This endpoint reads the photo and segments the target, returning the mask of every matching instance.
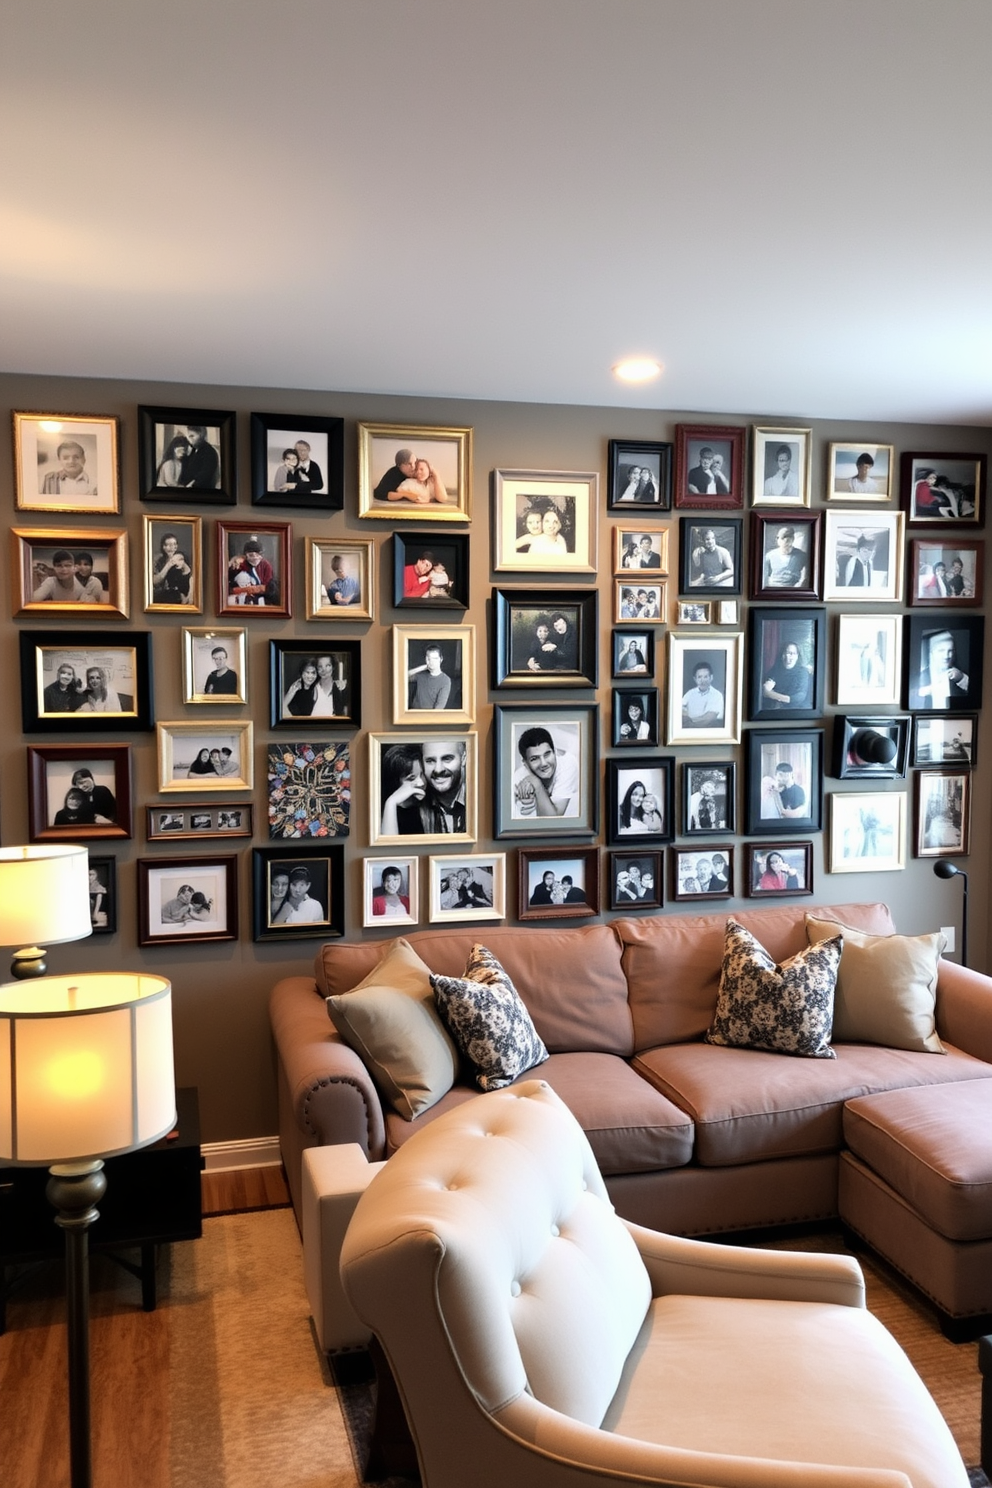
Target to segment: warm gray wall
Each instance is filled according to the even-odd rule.
[[[327,626],[303,619],[248,622],[250,709],[256,732],[255,844],[267,843],[264,765],[268,731],[268,636],[363,637],[363,728],[391,728],[390,624],[413,620],[410,610],[392,610],[391,524],[357,519],[357,420],[469,425],[475,429],[471,535],[472,603],[463,618],[477,625],[479,694],[477,716],[481,772],[479,851],[492,845],[508,852],[508,904],[516,904],[515,843],[492,844],[489,658],[486,604],[495,581],[528,582],[525,575],[494,575],[490,569],[489,472],[497,467],[600,471],[602,479],[601,566],[600,750],[609,754],[611,527],[620,516],[604,511],[608,438],[673,439],[676,422],[799,423],[770,413],[721,415],[403,398],[317,392],[2,376],[0,399],[8,410],[116,414],[123,420],[123,517],[95,519],[95,525],[127,525],[130,543],[131,621],[105,622],[108,638],[133,626],[153,633],[156,717],[205,717],[181,703],[180,630],[187,617],[142,614],[141,516],[184,510],[137,500],[137,404],[233,408],[238,414],[239,506],[189,508],[205,517],[205,613],[187,623],[208,623],[214,614],[214,520],[290,520],[293,529],[294,612],[303,616],[303,539],[306,534],[374,538],[378,545],[378,621]],[[121,967],[164,973],[173,981],[179,1083],[198,1085],[205,1141],[266,1136],[276,1131],[274,1080],[266,1010],[268,989],[279,975],[309,971],[317,942],[251,943],[250,845],[224,844],[239,857],[241,938],[235,943],[142,950],[136,946],[135,858],[179,849],[144,841],[144,806],[157,798],[154,734],[120,734],[132,744],[134,839],[106,847],[118,857],[119,933],[52,949],[52,972]],[[252,411],[346,417],[346,511],[324,516],[249,504],[248,414]],[[908,859],[904,873],[829,876],[823,866],[824,835],[816,835],[813,904],[876,898],[887,900],[902,932],[921,932],[960,922],[960,885],[935,880],[931,862]],[[0,621],[8,709],[0,722],[0,823],[4,845],[27,841],[25,743],[54,743],[51,733],[26,739],[20,730],[17,630],[41,624],[34,618]],[[836,440],[892,443],[899,450],[989,451],[992,434],[986,429],[809,420],[813,428],[813,505],[821,508],[828,443]],[[971,963],[984,969],[987,957],[988,833],[992,743],[980,727],[973,799]],[[347,933],[361,935],[361,860],[367,851],[367,741],[354,740],[352,830],[347,847]],[[0,489],[13,526],[81,525],[91,519],[14,512],[11,450],[0,449]],[[670,598],[677,587],[677,514],[673,513],[672,573]],[[742,777],[743,747],[719,747],[714,756],[737,756]],[[709,757],[711,750],[665,750],[678,758]],[[537,701],[533,694],[503,692],[500,701]],[[833,636],[831,632],[828,698],[833,698]],[[664,690],[663,646],[659,646],[658,682]],[[588,698],[588,693],[564,692],[555,701]],[[695,906],[667,906],[663,913],[692,912]],[[244,718],[245,710],[210,710],[211,719],[225,712]],[[5,618],[12,610],[9,592],[0,607]],[[210,845],[183,843],[194,855]],[[826,721],[825,756],[829,761],[830,724]],[[911,792],[912,780],[891,785]]]

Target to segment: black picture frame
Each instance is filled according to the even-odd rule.
[[[95,935],[116,933],[118,927],[117,918],[118,909],[116,859],[113,855],[96,855],[90,852],[88,861],[91,933]]]
[[[682,761],[681,766],[681,835],[690,837],[732,834],[736,831],[736,761]]]
[[[650,746],[657,747],[660,742],[659,698],[657,688],[622,687],[612,689],[612,747],[625,748]]]
[[[745,742],[745,831],[747,835],[768,835],[805,834],[822,831],[823,793],[823,730],[752,730],[747,730]],[[794,812],[801,806],[808,808],[799,815],[785,815],[784,812]],[[797,789],[801,794],[801,800],[794,795]]]
[[[978,711],[982,704],[984,635],[984,616],[964,616],[951,612],[941,618],[934,614],[910,615],[904,644],[906,706],[909,711],[936,712]],[[941,694],[934,691],[930,675],[930,655],[936,645],[938,655],[945,652],[949,636],[951,671],[942,668],[947,677],[947,690]],[[946,698],[946,709],[936,698]]]
[[[34,842],[48,841],[73,842],[106,839],[126,839],[132,836],[130,746],[126,744],[72,743],[60,745],[27,747],[29,841]],[[79,772],[84,772],[92,782],[91,801],[94,820],[57,820],[60,799],[67,807],[70,790],[76,785]],[[90,815],[88,807],[82,815]]]
[[[630,680],[641,677],[652,679],[655,673],[655,632],[646,626],[642,633],[614,628],[611,632],[611,676],[616,679]],[[634,665],[629,664],[630,657],[634,657]]]
[[[235,505],[237,498],[236,465],[236,413],[230,410],[175,408],[138,405],[139,463],[139,494],[141,501],[165,502],[175,505]],[[180,471],[178,484],[165,483],[162,469],[173,441],[182,438],[190,427],[206,430],[204,443],[213,449],[217,457],[217,472],[213,483],[193,486],[182,484]]]
[[[607,869],[608,904],[611,911],[626,913],[663,908],[664,902],[664,850],[643,851],[631,850],[612,850],[606,853]],[[633,874],[636,869],[636,882]]]
[[[671,510],[672,493],[671,486],[673,446],[668,442],[610,439],[608,447],[607,509],[614,511],[667,512]],[[635,467],[648,470],[650,478],[632,482],[631,477]]]
[[[773,721],[811,720],[821,716],[824,709],[824,689],[826,634],[826,613],[825,609],[752,607],[749,613],[749,639],[748,718],[752,721]]]
[[[345,932],[345,851],[343,845],[288,842],[281,846],[254,848],[252,852],[252,932],[254,941],[341,937]],[[309,878],[306,896],[295,909],[290,903],[294,882],[300,882],[307,873]],[[284,873],[288,881],[287,891],[280,904],[275,905],[280,876]],[[294,913],[310,914],[314,904],[324,913],[318,918],[291,919]],[[272,916],[287,915],[281,920]]]
[[[909,752],[910,719],[906,717],[840,714],[833,719],[833,748],[831,766],[831,777],[842,779],[892,779],[905,778]]]
[[[578,918],[593,916],[600,912],[599,847],[577,845],[566,848],[548,848],[518,849],[518,917],[521,921]],[[554,875],[555,886],[547,886],[547,875]]]
[[[821,512],[788,510],[775,512],[757,510],[752,513],[751,542],[752,560],[751,597],[756,600],[794,603],[798,601],[816,601],[821,598]],[[791,542],[785,534],[780,543],[780,534],[791,532]]]
[[[393,568],[393,605],[397,608],[467,609],[469,602],[469,533],[458,534],[436,529],[428,532],[395,532],[392,538]],[[447,582],[444,586],[427,586],[421,595],[407,594],[406,571],[408,567],[415,568],[419,557],[427,553],[433,555],[433,568],[441,567]],[[432,588],[441,590],[433,594]]]
[[[698,847],[674,847],[669,854],[672,862],[672,897],[674,902],[699,901],[732,898],[734,893],[734,865],[735,852],[733,844],[722,843],[716,846]],[[710,876],[705,881],[701,871],[705,863]]]
[[[138,944],[142,947],[238,940],[238,914],[237,855],[213,855],[142,858],[136,860],[138,897]],[[180,919],[176,915],[185,911],[187,904],[191,909],[187,917]]]
[[[960,529],[984,527],[987,478],[987,456],[983,453],[971,454],[943,451],[937,453],[903,452],[901,459],[901,484],[902,502],[909,527],[939,526]]]
[[[595,703],[578,703],[569,705],[494,705],[492,736],[494,755],[493,788],[494,838],[540,837],[549,842],[565,837],[595,835],[598,830],[599,795],[598,780],[599,705]],[[539,815],[518,788],[528,782],[520,744],[532,744],[527,735],[534,729],[548,734],[559,761],[556,781],[568,775],[576,791],[567,798],[566,809],[556,816]],[[546,747],[547,740],[534,743],[534,748]],[[554,781],[550,792],[554,799]]]
[[[626,756],[622,760],[609,759],[606,763],[607,809],[607,841],[610,846],[646,843],[668,843],[675,836],[674,803],[674,758],[670,756],[646,755],[638,757]],[[654,797],[655,808],[649,807],[649,817],[637,823],[637,815],[643,812],[644,803]]]
[[[319,645],[311,639],[269,640],[269,659],[270,728],[313,729],[357,728],[361,726],[362,673],[360,641],[322,637]],[[318,700],[311,705],[318,706],[320,701],[317,691],[323,658],[330,658],[333,706],[341,711],[325,714],[305,711],[307,695]],[[310,662],[315,675],[312,683],[306,688]]]
[[[115,733],[151,730],[154,726],[152,703],[152,661],[150,632],[130,630],[110,634],[106,631],[67,629],[19,632],[22,727],[23,733]],[[86,679],[94,669],[102,672],[106,697],[87,697]],[[74,672],[73,684],[63,688],[59,678],[68,668]],[[115,697],[122,707],[114,711],[91,711],[114,701]]]
[[[813,894],[813,842],[790,842],[786,843],[745,843],[745,896],[751,898],[775,898],[804,896]],[[779,881],[779,886],[760,885],[766,873]],[[775,855],[781,858],[782,866],[770,863]]]
[[[721,597],[741,596],[743,590],[743,517],[726,516],[722,512],[713,518],[704,518],[697,515],[679,518],[679,593],[687,596],[702,595]],[[720,575],[728,573],[726,561],[729,557],[731,568],[729,582],[720,582]],[[714,533],[713,545],[707,543],[707,533]],[[716,555],[711,559],[702,557],[708,551]]]
[[[974,768],[977,756],[978,714],[949,713],[945,714],[917,714],[912,717],[912,739],[910,764],[914,767],[941,767]]]
[[[344,506],[344,418],[286,414],[265,414],[253,412],[250,416],[251,492],[252,504],[259,506],[296,507],[308,510],[342,510]],[[295,448],[297,441],[294,436],[311,447],[310,467],[316,466],[320,481],[307,482],[291,473],[276,485],[281,460],[273,458],[275,448]]]
[[[494,588],[492,596],[492,688],[596,687],[598,678],[598,591],[587,589],[538,590]]]

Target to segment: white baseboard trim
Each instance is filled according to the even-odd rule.
[[[281,1159],[278,1136],[253,1139],[202,1144],[201,1150],[207,1171],[211,1172],[280,1165]]]

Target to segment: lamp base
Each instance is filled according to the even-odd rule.
[[[17,980],[27,979],[44,976],[47,971],[46,951],[36,946],[19,950],[14,953],[11,965],[11,976]]]
[[[91,1488],[89,1328],[88,1228],[99,1216],[95,1206],[107,1188],[101,1159],[52,1165],[46,1191],[48,1198],[57,1211],[55,1222],[65,1231],[70,1450],[70,1472],[72,1488]]]

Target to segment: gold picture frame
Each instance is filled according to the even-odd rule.
[[[251,720],[218,719],[211,722],[171,721],[156,723],[158,778],[158,790],[163,793],[226,792],[253,788],[253,726]],[[207,768],[214,753],[219,754],[221,767],[229,769],[232,761],[236,761],[237,773],[221,773],[216,764]]]
[[[182,627],[183,702],[187,704],[212,706],[247,704],[247,641],[245,629],[240,627]],[[226,653],[222,661],[216,654],[220,651]]]
[[[111,416],[13,411],[12,416],[16,510],[52,513],[118,514],[120,510],[120,418]]]
[[[11,528],[11,586],[13,618],[59,613],[91,619],[127,618],[129,614],[127,535],[123,529],[84,528]],[[89,560],[88,567],[80,561],[85,557]]]
[[[202,614],[203,567],[202,517],[185,514],[180,516],[143,516],[143,608],[146,613],[173,613]]]
[[[417,426],[359,421],[359,515],[360,519],[446,523],[469,521],[471,509],[472,427]],[[430,469],[418,476],[415,465],[421,457]],[[401,467],[395,456],[402,452],[413,457]],[[399,494],[401,486],[407,494]]]
[[[353,539],[330,541],[307,536],[305,540],[305,570],[306,616],[308,620],[350,621],[375,619],[376,544],[373,540]],[[330,587],[343,578],[357,580],[358,594],[342,602],[335,602]],[[344,571],[334,560],[344,559]]]
[[[397,625],[392,626],[393,644],[393,724],[425,724],[431,726],[470,725],[475,722],[476,681],[475,677],[476,635],[475,625]],[[431,652],[439,653],[437,663],[428,658]],[[443,702],[426,700],[443,697]]]

